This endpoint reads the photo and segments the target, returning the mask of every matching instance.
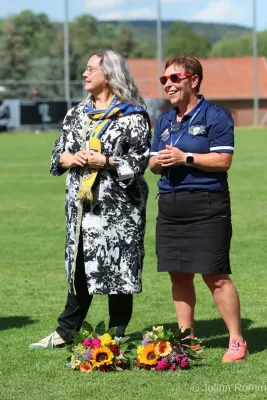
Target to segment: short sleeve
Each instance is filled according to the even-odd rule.
[[[150,155],[150,157],[156,155],[158,155],[157,154],[159,150],[160,137],[161,129],[161,118],[160,116],[157,120],[156,125],[154,131],[154,133],[152,145]]]
[[[210,152],[227,153],[233,154],[234,150],[234,124],[233,119],[231,115],[227,110],[219,109],[215,115],[211,122],[211,127],[209,135]]]

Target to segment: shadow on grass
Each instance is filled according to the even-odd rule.
[[[228,343],[229,337],[227,329],[222,319],[218,318],[219,319],[205,320],[201,320],[195,321],[195,331],[198,338],[203,338],[203,345],[207,348],[228,348]],[[258,353],[267,349],[267,327],[262,327],[250,328],[253,321],[249,319],[242,319],[242,328],[244,337],[248,344],[250,354]],[[156,325],[164,325],[167,329],[171,329],[175,331],[177,328],[177,323],[159,323]],[[145,327],[145,330],[151,330],[153,326]],[[133,337],[138,335],[138,333],[133,333],[132,335],[128,335]],[[137,339],[132,339],[135,340],[140,339],[140,333]]]
[[[33,324],[37,322],[37,320],[32,320],[31,317],[25,316],[11,316],[7,317],[0,317],[0,331],[3,330],[14,328],[19,328],[24,327],[27,325]]]

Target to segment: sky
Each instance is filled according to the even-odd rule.
[[[46,13],[52,21],[63,21],[64,17],[64,2],[68,1],[68,12],[70,21],[82,14],[90,14],[99,20],[123,20],[156,19],[157,15],[157,0],[44,0],[15,0],[9,1],[1,0],[0,14],[0,18],[5,18],[11,14],[16,14],[27,9],[37,13]],[[178,20],[223,23],[231,23],[243,26],[250,27],[253,25],[253,2],[256,3],[257,13],[256,11],[257,30],[260,31],[267,29],[267,0],[205,0],[161,0],[161,10],[162,20]]]

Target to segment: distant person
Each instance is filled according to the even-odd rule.
[[[8,122],[10,118],[10,109],[8,105],[4,103],[4,101],[2,97],[0,97],[0,132],[7,132],[8,130]]]
[[[200,87],[203,77],[202,66],[196,58],[176,56],[166,61],[165,68],[165,75],[160,77],[160,81],[173,107],[159,117],[156,125],[150,161],[150,168],[153,173],[161,175],[158,184],[159,191],[158,214],[156,232],[156,248],[159,272],[169,272],[172,283],[172,293],[179,326],[184,329],[193,328],[190,337],[194,338],[194,312],[196,301],[194,278],[196,273],[201,274],[204,281],[212,293],[216,305],[229,331],[230,337],[229,348],[223,357],[222,362],[232,362],[245,359],[248,355],[247,344],[242,335],[239,297],[236,289],[229,276],[231,272],[229,255],[232,232],[230,198],[227,177],[227,172],[231,165],[234,148],[234,126],[231,113],[205,100],[204,96],[199,94]]]
[[[40,104],[36,106],[38,107],[38,111],[39,116],[40,115],[43,123],[42,122],[41,124],[37,124],[33,125],[33,129],[36,135],[37,134],[41,134],[43,131],[44,133],[44,125],[42,124],[48,122],[50,122],[48,119],[48,121],[43,117],[49,114],[48,113],[49,108],[48,104]],[[31,91],[31,98],[37,102],[39,102],[42,98],[41,94],[39,90],[39,89],[34,87]]]
[[[38,100],[42,98],[41,94],[38,88],[32,88],[31,94],[31,98],[34,99]]]
[[[37,343],[30,344],[30,348],[53,348],[72,342],[74,332],[79,331],[95,294],[108,295],[109,317],[109,327],[114,329],[118,337],[123,336],[131,318],[133,305],[133,294],[141,292],[142,288],[141,280],[144,254],[144,240],[148,187],[143,175],[148,164],[150,149],[150,123],[148,115],[144,107],[145,103],[128,70],[125,60],[117,53],[111,50],[97,50],[91,56],[86,66],[83,76],[88,96],[86,100],[67,112],[60,137],[56,141],[52,156],[51,173],[56,176],[61,175],[68,170],[66,194],[66,213],[67,227],[65,261],[69,286],[65,309],[58,319],[58,327],[54,332]]]

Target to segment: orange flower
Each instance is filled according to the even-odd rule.
[[[138,357],[138,358],[140,361],[140,363],[145,364],[152,365],[156,364],[159,357],[155,350],[155,344],[151,343],[147,344],[140,353]]]
[[[87,372],[85,373],[92,372],[93,368],[91,364],[88,362],[80,364],[80,371],[83,372]]]
[[[169,355],[171,353],[172,349],[171,343],[167,341],[159,341],[161,342],[157,343],[155,350],[161,357]]]

